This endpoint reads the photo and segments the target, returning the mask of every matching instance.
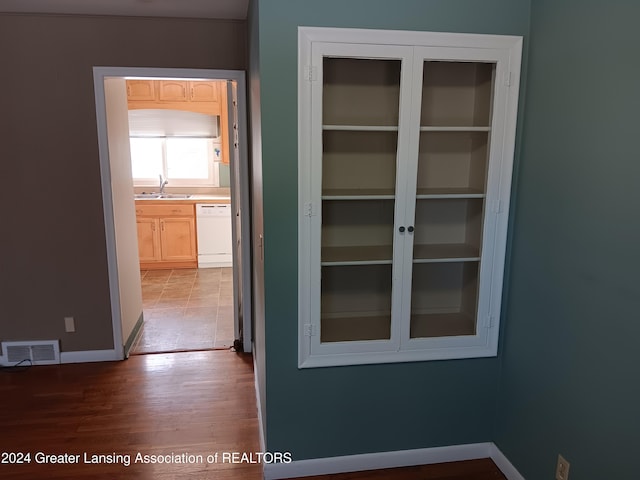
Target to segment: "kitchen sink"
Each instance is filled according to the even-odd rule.
[[[141,193],[139,194],[135,194],[135,199],[151,199],[160,198],[160,194],[156,193]]]
[[[167,193],[159,194],[161,193],[142,193],[138,194],[135,194],[135,199],[188,199],[193,195],[189,194]]]

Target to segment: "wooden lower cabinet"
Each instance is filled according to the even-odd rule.
[[[161,255],[163,261],[186,262],[197,260],[195,229],[195,222],[193,218],[169,218],[160,219],[160,231]]]
[[[137,220],[138,250],[139,250],[139,259],[141,263],[152,262],[157,262],[161,261],[161,251],[159,231],[159,220],[155,218],[139,218]]]
[[[162,205],[136,206],[139,257],[141,269],[197,268],[197,255],[194,205],[178,206],[166,204]]]

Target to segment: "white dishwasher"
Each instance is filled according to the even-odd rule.
[[[198,268],[227,267],[232,266],[232,255],[231,206],[228,204],[196,204],[197,245],[198,255]]]

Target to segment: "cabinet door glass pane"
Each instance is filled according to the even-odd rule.
[[[322,187],[323,196],[366,195],[391,195],[395,194],[396,174],[397,140],[397,132],[361,131],[328,131],[323,132]]]
[[[484,194],[486,190],[488,139],[489,132],[470,132],[429,131],[420,133],[417,178],[417,195],[442,194]]]
[[[416,185],[415,230],[413,240],[412,293],[411,301],[410,338],[476,335],[478,278],[482,248],[482,235],[487,177],[488,151],[491,132],[491,109],[495,65],[490,63],[465,62],[425,61],[423,75],[420,132]]]
[[[391,333],[391,293],[392,267],[388,265],[338,266],[322,267],[321,290],[321,315],[320,342],[358,341],[367,340],[389,340]]]
[[[412,291],[410,329],[410,338],[417,338],[451,336],[472,335],[476,333],[477,292],[478,288],[478,262],[446,262],[444,263],[430,263],[414,264],[412,276]]]
[[[424,199],[418,200],[416,204],[414,241],[414,260],[435,260],[467,258],[475,258],[480,256],[481,252],[483,209],[483,199]]]
[[[323,62],[322,120],[323,124],[322,143],[321,310],[320,343],[380,340],[390,340],[391,333],[393,234],[396,184],[401,60],[324,57]]]
[[[352,58],[340,58],[326,57],[323,61],[323,124],[328,125],[348,125],[397,126],[399,117],[399,104],[401,60],[379,60]]]
[[[490,125],[492,92],[495,65],[490,63],[427,61],[424,64],[422,92],[422,103],[421,126],[472,126],[485,127]]]
[[[414,238],[414,255],[412,277],[411,324],[410,331],[411,338],[468,335],[475,335],[478,279],[481,250],[483,203],[483,198],[456,198],[452,199],[423,199],[417,201]]]
[[[392,259],[394,200],[332,200],[323,202],[322,209],[321,262],[324,264],[340,262],[365,262],[390,263]]]

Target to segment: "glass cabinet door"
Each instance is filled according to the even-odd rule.
[[[477,328],[478,277],[481,258],[483,221],[485,206],[489,137],[491,132],[491,107],[495,64],[479,62],[424,61],[422,67],[421,104],[416,185],[415,228],[413,253],[410,326],[409,337],[416,338],[475,335]]]
[[[320,343],[365,340],[389,340],[391,336],[393,235],[396,186],[401,60],[393,59],[388,60],[338,57],[324,57],[322,72],[322,156],[321,302]]]

